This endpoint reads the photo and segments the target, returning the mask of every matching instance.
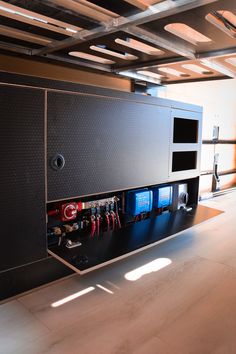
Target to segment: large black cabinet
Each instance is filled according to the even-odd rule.
[[[187,183],[190,190],[190,199],[192,204],[197,204],[200,169],[201,132],[202,107],[187,104],[111,90],[0,72],[0,102],[1,108],[0,131],[1,170],[0,179],[0,241],[0,299],[67,274],[66,270],[47,254],[46,207],[59,201],[97,196],[115,192],[161,184]],[[142,248],[217,214],[203,211],[204,207],[194,211],[186,217],[178,211],[174,214],[163,215],[158,219],[151,219],[114,232],[107,233],[109,238],[92,240],[88,239],[82,246],[92,259],[91,267],[111,260],[115,257],[123,256],[135,249]],[[76,271],[78,267],[70,263],[71,254],[77,263],[76,249],[69,253],[57,248],[49,252]],[[53,162],[57,156],[60,156],[57,167]],[[136,244],[141,232],[143,240]],[[189,135],[184,130],[184,126],[188,127]]]
[[[0,271],[19,266],[46,257],[46,228],[45,205],[45,152],[44,129],[44,92],[41,90],[1,85],[0,88],[0,105],[1,109],[0,126],[0,167],[0,238],[1,242],[0,253]]]

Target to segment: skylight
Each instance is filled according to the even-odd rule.
[[[158,79],[159,79],[163,76],[162,75],[146,70],[139,70],[141,71],[137,71],[137,73],[145,76],[152,77]]]
[[[208,43],[212,41],[212,40],[201,33],[197,31],[191,27],[183,23],[174,23],[164,26],[165,30],[195,45],[197,45],[200,43]]]
[[[185,73],[175,69],[167,67],[159,67],[158,70],[162,72],[166,73],[173,76],[180,77],[187,77],[190,75],[186,74]]]
[[[182,68],[189,70],[198,74],[207,75],[213,74],[213,72],[206,69],[198,65],[194,64],[185,64],[181,66],[184,67]]]
[[[74,51],[70,52],[69,51],[69,55],[83,59],[99,63],[104,64],[114,64],[115,62],[111,60],[107,59],[97,56],[82,52]]]
[[[150,55],[162,55],[165,53],[161,50],[156,48],[139,41],[136,40],[132,38],[128,38],[125,40],[118,38],[116,38],[115,41],[116,43],[133,49],[144,53]]]
[[[134,55],[126,53],[122,54],[122,53],[105,48],[101,46],[96,45],[92,45],[91,47],[90,45],[90,49],[101,53],[116,57],[121,59],[128,60],[134,60],[138,59],[138,57]]]

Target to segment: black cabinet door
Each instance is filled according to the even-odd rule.
[[[48,202],[67,198],[83,196],[141,187],[147,185],[162,183],[167,181],[168,177],[169,146],[170,140],[170,108],[123,99],[82,94],[48,92]]]
[[[37,260],[46,256],[46,235],[45,200],[45,166],[44,159],[45,155],[44,128],[44,92],[40,90],[1,85],[0,88],[0,105],[1,109],[0,126],[0,242],[0,270],[4,270],[31,262]]]

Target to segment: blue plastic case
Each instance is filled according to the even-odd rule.
[[[137,190],[128,192],[127,195],[127,209],[126,207],[127,212],[131,215],[136,216],[142,213],[150,212],[152,210],[153,202],[153,193],[151,190],[145,189],[147,190],[143,189],[141,190]]]
[[[172,203],[173,186],[164,186],[164,187],[160,187],[153,189],[153,204],[154,208],[165,208],[169,207]]]

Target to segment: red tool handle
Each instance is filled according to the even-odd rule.
[[[93,214],[91,217],[91,237],[94,237],[94,235],[96,231],[96,224],[95,217]]]
[[[110,214],[111,215],[112,225],[112,229],[115,230],[115,214],[112,210]]]
[[[50,210],[47,212],[48,216],[55,216],[59,214],[59,210]]]
[[[110,213],[108,212],[106,212],[105,216],[106,216],[107,230],[108,232],[110,228]]]
[[[118,228],[121,228],[121,224],[119,214],[120,213],[116,212],[116,219]]]
[[[96,225],[97,233],[99,236],[100,230],[100,220],[101,216],[99,215],[97,215],[96,220]]]

